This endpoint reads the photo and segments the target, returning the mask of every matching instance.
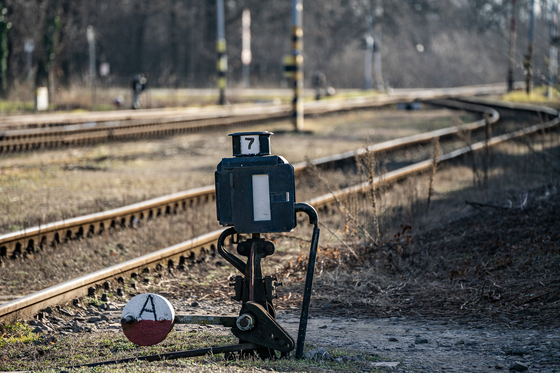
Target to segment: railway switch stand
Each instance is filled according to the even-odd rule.
[[[234,292],[232,299],[241,302],[239,316],[219,316],[175,315],[172,305],[164,298],[155,294],[142,294],[132,298],[123,310],[121,322],[124,333],[133,342],[140,345],[150,345],[162,342],[175,324],[210,324],[230,327],[232,333],[240,340],[238,345],[215,347],[208,349],[186,351],[169,353],[165,358],[195,356],[213,352],[256,354],[263,358],[287,356],[295,349],[297,358],[302,358],[307,325],[308,314],[319,235],[317,211],[309,204],[295,202],[294,168],[281,156],[271,155],[270,144],[271,132],[247,132],[231,134],[233,145],[233,157],[222,159],[215,173],[215,182],[217,217],[220,224],[227,227],[220,236],[217,243],[218,253],[242,274],[229,279]],[[305,212],[313,229],[297,342],[276,320],[276,312],[272,301],[276,298],[276,288],[282,285],[274,275],[263,275],[261,261],[275,253],[274,243],[265,239],[262,234],[292,231],[297,226],[296,212]],[[230,245],[236,245],[238,256],[232,254],[225,248],[228,240]]]

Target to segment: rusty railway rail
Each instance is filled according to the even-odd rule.
[[[4,257],[14,257],[47,245],[60,243],[66,240],[81,238],[98,234],[112,228],[132,226],[135,221],[141,221],[187,209],[215,200],[215,193],[214,186],[210,185],[148,200],[119,208],[41,225],[6,234],[0,235],[0,260]],[[436,138],[445,138],[454,135],[460,131],[472,131],[486,126],[486,120],[491,124],[499,121],[499,113],[493,109],[479,105],[467,103],[461,103],[449,100],[434,100],[430,103],[487,115],[487,118],[459,126],[455,126],[375,144],[369,147],[369,150],[378,153],[393,151],[403,148],[429,142]],[[353,162],[356,155],[363,153],[367,149],[361,149],[318,159],[311,162],[319,167],[335,167],[344,162]],[[303,172],[307,166],[307,162],[301,162],[294,165],[296,174]]]
[[[155,109],[139,111],[130,110],[111,112],[79,114],[61,114],[27,115],[0,118],[0,153],[24,151],[45,148],[54,148],[73,145],[82,145],[101,142],[195,132],[217,127],[238,125],[256,122],[289,118],[291,114],[291,105],[240,105],[222,108]],[[320,115],[335,112],[378,107],[404,102],[463,96],[468,95],[493,94],[505,92],[505,84],[488,85],[427,90],[413,90],[387,96],[354,98],[345,100],[333,100],[313,101],[305,104],[305,115]]]
[[[128,261],[51,287],[7,303],[0,306],[0,320],[12,317],[18,318],[31,316],[41,309],[47,306],[68,301],[76,297],[87,295],[87,288],[119,276],[125,276],[135,271],[148,267],[152,267],[157,271],[166,267],[170,268],[187,261],[193,261],[202,256],[215,252],[217,239],[223,230],[218,230],[172,246]],[[488,146],[494,146],[515,139],[556,127],[560,122],[557,111],[547,111],[555,117],[549,121],[499,136],[493,137],[487,141],[482,141],[446,154],[440,157],[439,161],[443,162],[456,159],[470,152],[480,150]],[[337,199],[343,199],[353,195],[367,193],[369,186],[367,182],[315,198],[307,201],[320,211],[335,203]],[[408,176],[418,174],[431,169],[432,160],[425,160],[388,173],[383,178],[383,183],[395,182]],[[379,183],[381,179],[377,178],[374,182]]]

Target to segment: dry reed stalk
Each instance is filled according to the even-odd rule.
[[[362,263],[362,261],[357,255],[353,249],[338,235],[332,229],[322,222],[319,222],[319,224],[328,230],[331,234],[333,236],[344,245],[359,262]]]
[[[369,197],[372,209],[373,219],[372,218],[375,235],[375,239],[374,244],[378,245],[380,240],[380,233],[378,217],[377,195],[378,191],[378,183],[374,182],[376,177],[375,172],[377,165],[377,160],[375,156],[375,152],[371,150],[369,144],[365,148],[365,152],[359,156],[359,160],[358,161],[359,167],[365,169],[367,176],[369,187]]]
[[[438,165],[439,165],[440,151],[439,138],[433,139],[433,147],[432,160],[429,181],[428,195],[427,204],[427,213],[429,213],[430,206],[431,200],[433,193],[433,184]]]
[[[344,203],[342,203],[331,188],[329,182],[321,174],[316,165],[308,161],[307,164],[308,169],[311,173],[314,176],[324,185],[328,192],[332,194],[335,199],[337,206],[343,210],[348,219],[354,223],[371,242],[375,244],[375,240],[365,228],[357,220]]]

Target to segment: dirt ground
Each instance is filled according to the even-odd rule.
[[[507,370],[538,372],[560,372],[560,138],[557,132],[538,136],[528,140],[504,145],[492,150],[489,169],[486,176],[482,170],[485,159],[480,155],[449,165],[441,165],[434,177],[431,206],[427,208],[429,175],[423,175],[392,186],[382,187],[377,200],[378,211],[373,215],[368,198],[342,201],[344,205],[321,215],[323,226],[310,314],[308,351],[325,346],[334,359],[303,366],[263,365],[256,366],[230,365],[221,360],[197,361],[197,369],[211,371],[377,371],[374,362],[382,360],[400,363],[394,368],[381,368],[401,372],[495,372]],[[229,300],[231,293],[227,278],[237,273],[221,259],[215,256],[182,272],[140,274],[135,281],[114,284],[108,296],[115,309],[97,308],[99,300],[83,299],[78,302],[85,307],[66,306],[75,316],[69,316],[56,309],[29,324],[43,337],[38,344],[15,343],[1,353],[0,361],[11,367],[50,365],[63,355],[55,350],[53,336],[66,343],[102,333],[105,342],[88,353],[87,359],[101,361],[111,356],[106,344],[124,343],[119,332],[120,309],[132,295],[149,291],[169,297],[179,313],[200,314],[236,314],[239,305]],[[293,233],[268,237],[276,242],[277,252],[263,267],[265,274],[276,273],[283,283],[276,301],[280,321],[295,337],[310,237],[303,223]],[[377,244],[367,238],[361,229],[372,231],[372,220],[379,220],[381,236]],[[194,371],[178,361],[169,365],[155,365],[154,371]],[[207,331],[212,335],[223,335],[223,330],[198,327],[177,329],[175,335],[195,329]],[[130,354],[145,354],[148,350],[128,348]],[[113,290],[121,286],[125,296],[119,298]],[[179,342],[165,345],[169,350],[180,348]],[[358,362],[355,366],[344,365],[350,357]],[[88,321],[100,315],[106,315],[107,320]],[[120,236],[127,248],[135,246]],[[143,371],[143,366],[122,371]]]
[[[290,132],[291,124],[287,121],[264,124],[259,126],[226,128],[207,133],[193,134],[157,139],[102,144],[77,148],[42,151],[29,153],[3,154],[0,159],[0,233],[6,233],[36,225],[114,208],[143,200],[214,183],[213,173],[222,158],[231,156],[231,140],[227,135],[234,132],[268,130],[276,133],[271,140],[272,153],[284,156],[289,162],[294,163],[357,149],[364,146],[368,140],[373,143],[424,132],[475,120],[470,114],[443,109],[439,110],[424,110],[415,112],[388,110],[367,110],[306,119],[306,129],[313,132],[297,135]]]

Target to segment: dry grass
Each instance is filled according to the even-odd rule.
[[[306,120],[306,128],[315,131],[313,135],[281,133],[291,128],[291,123],[285,122],[256,126],[248,128],[225,129],[207,134],[197,134],[133,142],[113,143],[74,149],[65,149],[22,154],[3,154],[0,166],[0,232],[7,232],[47,222],[54,221],[117,207],[154,197],[213,183],[213,172],[221,158],[231,156],[231,145],[228,133],[245,130],[270,130],[280,132],[271,139],[273,152],[284,156],[292,163],[355,149],[361,146],[366,137],[377,142],[388,139],[448,126],[452,123],[453,113],[445,110],[417,114],[391,111],[364,111]],[[436,121],[430,120],[429,113],[436,115]]]
[[[472,183],[473,174],[469,159],[459,163],[441,165],[433,180],[433,196],[429,216],[422,207],[429,198],[431,173],[416,177],[387,188],[382,195],[378,211],[383,244],[379,247],[369,244],[369,239],[359,232],[346,230],[347,218],[339,214],[320,217],[363,259],[359,262],[326,233],[321,241],[322,250],[318,259],[318,278],[316,283],[315,312],[341,315],[359,312],[379,316],[420,315],[427,317],[491,318],[503,322],[522,322],[526,325],[558,324],[560,264],[560,220],[560,136],[557,131],[492,148],[487,186]],[[365,226],[373,217],[367,199],[360,197],[341,201],[350,209],[354,209]],[[465,201],[479,202],[476,208],[466,205]],[[298,287],[294,284],[292,290],[297,293]]]

